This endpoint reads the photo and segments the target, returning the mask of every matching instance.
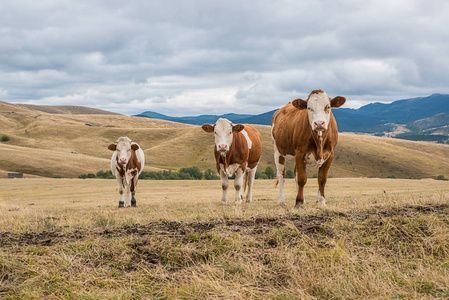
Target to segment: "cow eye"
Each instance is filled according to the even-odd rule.
[[[306,108],[311,112],[313,112],[313,109],[310,107]]]
[[[329,113],[330,109],[330,107],[328,104],[325,108],[325,112],[328,113]]]

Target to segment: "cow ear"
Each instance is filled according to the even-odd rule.
[[[292,105],[298,109],[301,110],[307,109],[307,101],[305,101],[301,99],[296,99],[292,101]]]
[[[110,144],[108,147],[108,149],[112,151],[116,151],[116,145],[114,144]]]
[[[346,99],[346,98],[341,96],[337,96],[331,100],[331,107],[333,108],[337,108],[341,106],[345,103]]]
[[[238,132],[242,131],[244,129],[244,125],[240,124],[236,124],[238,125],[233,125],[232,127],[232,131],[237,133]]]
[[[210,133],[214,131],[214,125],[207,124],[203,124],[205,125],[202,125],[202,129],[206,132]]]
[[[131,147],[131,149],[135,151],[139,149],[139,145],[135,144],[132,144]]]

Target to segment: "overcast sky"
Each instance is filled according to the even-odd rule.
[[[306,98],[313,89],[323,89],[332,97],[339,95],[347,97],[345,107],[356,108],[371,102],[381,102],[429,95],[435,93],[449,93],[449,2],[445,0],[420,1],[410,0],[361,1],[355,0],[306,1],[302,0],[235,0],[220,1],[208,0],[160,1],[68,0],[1,0],[0,8],[0,101],[48,105],[80,105],[104,109],[129,115],[149,110],[174,116],[230,113],[262,113],[282,106],[296,98]]]

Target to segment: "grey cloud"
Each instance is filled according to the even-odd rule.
[[[246,113],[261,112],[278,107],[297,97],[305,97],[313,89],[321,88],[331,95],[347,95],[358,105],[372,101],[390,101],[411,96],[421,96],[436,92],[449,93],[447,82],[449,75],[449,33],[446,29],[446,18],[449,13],[449,5],[442,1],[393,1],[379,0],[363,2],[357,1],[292,1],[288,0],[268,1],[128,1],[40,1],[1,1],[0,8],[5,16],[0,21],[0,95],[2,100],[46,104],[88,105],[128,114],[149,110],[175,114],[217,112],[237,112]]]

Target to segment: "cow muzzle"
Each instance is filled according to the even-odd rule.
[[[125,165],[127,163],[127,159],[125,158],[120,158],[118,162],[119,162],[119,164]]]
[[[326,125],[325,121],[316,121],[312,124],[314,125],[314,130],[319,131],[324,131],[326,128],[325,124]]]

